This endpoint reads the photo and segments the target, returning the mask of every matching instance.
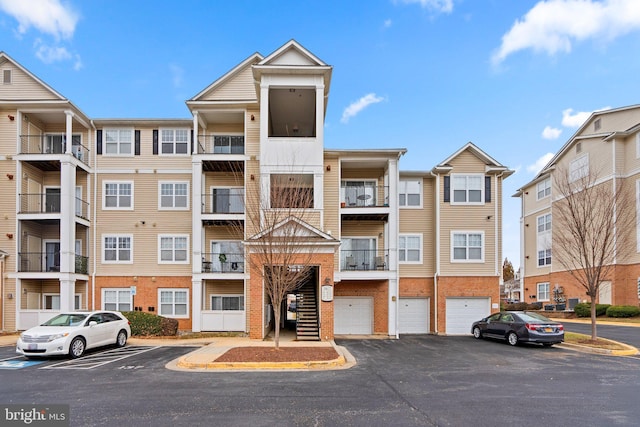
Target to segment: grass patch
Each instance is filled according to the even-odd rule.
[[[599,338],[595,340],[592,340],[590,335],[588,335],[570,332],[565,332],[565,341],[566,343],[582,345],[596,348],[612,350],[626,350],[627,348],[609,340]]]

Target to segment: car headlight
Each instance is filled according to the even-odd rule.
[[[50,336],[48,340],[48,342],[49,342],[62,338],[66,337],[70,334],[67,332],[63,333],[61,333],[53,335]]]

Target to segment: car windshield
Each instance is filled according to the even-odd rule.
[[[77,326],[81,324],[86,318],[88,314],[77,313],[79,314],[60,314],[45,322],[40,326]]]
[[[544,316],[537,313],[529,312],[525,313],[519,313],[518,315],[523,321],[528,322],[533,321],[552,322],[550,319]]]

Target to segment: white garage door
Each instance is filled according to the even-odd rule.
[[[404,334],[414,334],[429,333],[429,298],[399,298],[399,333]]]
[[[373,333],[373,299],[370,297],[334,297],[334,334],[364,334],[368,335]]]
[[[450,335],[471,334],[471,326],[473,322],[489,315],[490,313],[490,298],[446,298],[446,334]]]

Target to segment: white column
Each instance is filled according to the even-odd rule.
[[[65,111],[66,119],[66,131],[65,133],[66,137],[65,154],[72,154],[72,128],[74,113],[69,110]]]
[[[325,107],[324,98],[324,84],[316,85],[316,138],[323,146],[324,110],[324,105]]]
[[[201,321],[202,303],[202,292],[203,284],[201,279],[193,277],[192,282],[192,288],[191,292],[192,298],[192,332],[200,332],[202,329]]]
[[[399,176],[397,159],[390,159],[388,162],[389,208],[388,231],[389,268],[395,277],[389,279],[389,303],[388,327],[390,336],[395,335],[398,339],[398,328],[399,284],[399,279],[398,256],[397,252],[398,246],[399,220],[398,195],[398,184]]]
[[[202,161],[198,158],[194,158],[192,162],[192,235],[192,270],[193,274],[200,274],[202,270],[203,235],[202,214],[203,191],[203,186]]]

